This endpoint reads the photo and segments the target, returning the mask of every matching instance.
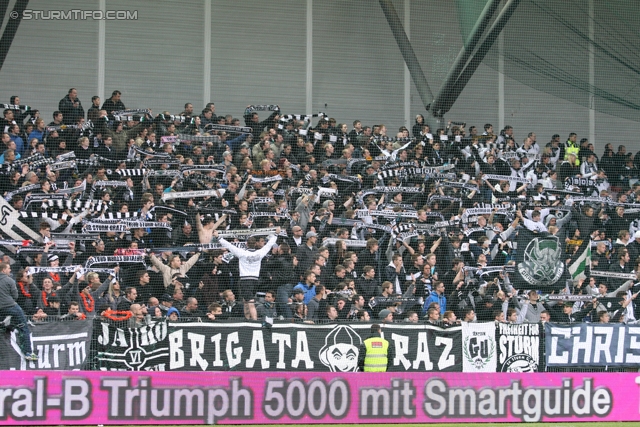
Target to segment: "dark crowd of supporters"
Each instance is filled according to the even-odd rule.
[[[638,317],[634,280],[586,275],[574,279],[566,270],[556,294],[591,295],[574,303],[552,300],[535,290],[517,290],[508,269],[490,269],[514,264],[518,249],[514,239],[522,229],[558,236],[566,266],[575,262],[585,241],[593,241],[591,270],[625,273],[639,272],[640,236],[640,186],[637,182],[640,157],[608,143],[598,156],[591,141],[573,134],[542,139],[529,129],[494,129],[491,124],[450,123],[445,129],[430,129],[419,114],[411,128],[394,129],[360,120],[345,125],[322,113],[312,116],[286,114],[277,106],[248,106],[241,118],[217,113],[213,102],[196,112],[191,102],[179,113],[127,110],[119,90],[104,102],[94,95],[86,112],[74,88],[60,102],[49,123],[34,109],[21,105],[19,97],[12,96],[0,122],[3,146],[0,186],[8,204],[20,213],[19,221],[38,233],[38,239],[25,237],[21,243],[2,227],[4,262],[9,264],[18,289],[17,302],[33,323],[51,318],[78,319],[100,315],[142,325],[156,318],[216,321],[224,319],[318,323],[339,321],[428,322],[445,326],[465,321],[534,322],[620,321],[633,323]],[[490,211],[470,216],[465,210],[485,207]],[[174,193],[198,192],[183,198]],[[580,194],[593,200],[574,201]],[[514,179],[485,178],[497,175]]]

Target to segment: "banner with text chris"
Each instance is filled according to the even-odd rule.
[[[591,323],[585,323],[565,325],[545,323],[545,357],[546,365],[550,367],[584,367],[588,366],[605,367],[640,367],[640,326],[636,325]]]

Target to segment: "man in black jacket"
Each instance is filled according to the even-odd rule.
[[[71,88],[66,96],[62,99],[59,102],[58,110],[62,111],[63,117],[63,123],[66,125],[74,125],[77,121],[78,117],[85,117],[85,113],[80,101],[77,97],[77,91],[75,88]]]
[[[266,126],[275,126],[275,117],[278,115],[279,111],[275,111],[266,119],[262,121],[259,121],[259,114],[249,108],[252,106],[248,106],[245,112],[244,116],[245,124],[252,129],[252,134],[254,139],[258,140],[260,137],[260,135]]]
[[[306,239],[305,243],[297,248],[298,270],[301,273],[307,270],[313,263],[314,258],[317,252],[316,245],[318,237],[317,233],[310,231],[306,235]]]
[[[564,323],[572,323],[581,322],[586,315],[593,309],[593,304],[589,303],[585,304],[582,310],[573,313],[573,302],[566,301],[563,305],[559,305],[554,307],[550,310],[551,319],[553,322]]]
[[[25,359],[29,361],[37,361],[39,357],[32,351],[31,342],[31,332],[26,318],[23,311],[17,303],[18,293],[15,281],[10,277],[11,271],[11,266],[7,263],[0,263],[0,318],[4,319],[9,316],[11,323],[15,325],[20,332],[20,346],[24,354]]]
[[[245,320],[245,315],[244,304],[235,300],[235,296],[231,290],[227,290],[223,292],[223,297],[225,301],[222,305],[223,312],[219,319],[238,319]]]
[[[371,238],[367,240],[365,249],[361,251],[358,255],[358,262],[356,266],[356,270],[358,271],[358,274],[362,274],[365,266],[371,266],[375,268],[377,273],[379,268],[378,261],[378,256],[377,252],[379,248],[378,242],[375,238]]]
[[[121,100],[121,92],[118,90],[114,90],[111,97],[104,102],[101,109],[106,111],[111,117],[113,112],[127,109]]]

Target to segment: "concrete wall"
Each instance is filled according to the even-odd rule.
[[[247,104],[280,104],[284,113],[300,114],[324,111],[340,122],[350,123],[359,118],[366,124],[383,123],[392,131],[405,124],[404,91],[404,62],[378,2],[369,0],[272,0],[245,0],[142,1],[133,3],[120,0],[108,0],[106,10],[137,10],[137,21],[104,21],[104,45],[99,44],[100,22],[92,20],[55,21],[33,20],[22,22],[0,74],[0,102],[8,102],[11,95],[18,94],[23,102],[40,109],[47,120],[69,88],[76,87],[86,111],[90,105],[90,98],[103,90],[106,98],[115,88],[123,92],[122,100],[127,107],[180,113],[185,102],[192,102],[197,112],[208,101],[216,102],[216,112],[240,116]],[[589,136],[589,109],[538,91],[508,78],[504,79],[504,117],[499,117],[498,73],[494,67],[481,65],[445,119],[464,121],[480,127],[487,122],[513,125],[518,141],[531,131],[537,132],[539,141],[546,142],[554,132],[566,137],[569,132],[577,132],[580,138]],[[436,94],[462,43],[454,1],[395,0],[394,4],[401,19],[405,17],[405,5],[409,3],[409,36],[432,91]],[[634,152],[640,150],[640,143],[633,138],[637,123],[596,112],[595,121],[597,153],[607,142],[624,143]],[[66,10],[78,8],[78,2],[30,0],[29,9]],[[425,111],[415,87],[411,84],[410,118]],[[99,0],[83,2],[83,9],[100,9]],[[514,30],[505,32],[505,45],[520,36]],[[210,52],[204,50],[208,19],[210,23]],[[103,82],[99,78],[98,65],[101,56],[105,62]],[[210,68],[210,86],[206,88],[204,72]],[[205,14],[207,1],[211,4],[211,16]],[[312,30],[311,44],[307,44],[307,30]],[[601,63],[595,69],[604,73]]]

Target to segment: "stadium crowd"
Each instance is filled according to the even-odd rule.
[[[430,129],[419,114],[413,126],[392,131],[383,124],[340,123],[322,113],[312,116],[283,114],[278,106],[247,106],[242,119],[218,113],[212,102],[199,112],[188,102],[180,114],[126,109],[119,90],[104,102],[94,96],[86,113],[75,89],[70,89],[49,123],[15,95],[6,106],[0,124],[3,146],[0,188],[8,204],[19,213],[19,221],[38,233],[38,239],[12,236],[18,227],[1,227],[2,249],[18,288],[18,304],[33,322],[103,316],[140,325],[160,317],[217,321],[222,319],[279,320],[313,323],[341,321],[426,322],[447,326],[463,321],[539,322],[617,321],[630,322],[640,319],[633,279],[571,273],[585,246],[593,246],[590,270],[632,274],[640,272],[640,193],[638,178],[640,158],[608,143],[599,157],[591,141],[571,133],[565,141],[557,134],[545,142],[528,130],[450,123],[444,129]],[[522,231],[557,236],[565,269],[555,289],[520,288],[514,281],[513,265],[521,248],[514,243]],[[588,295],[567,302],[547,295]]]

